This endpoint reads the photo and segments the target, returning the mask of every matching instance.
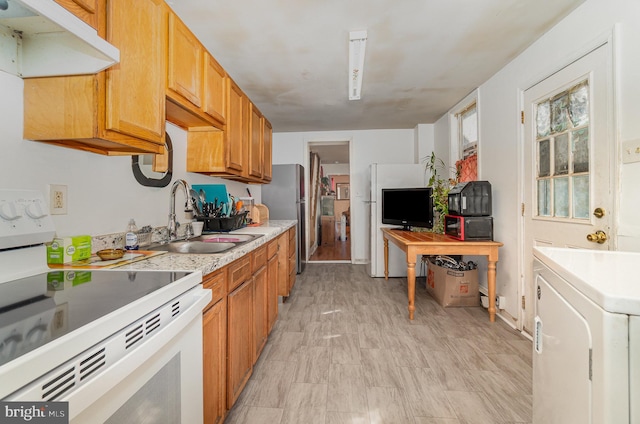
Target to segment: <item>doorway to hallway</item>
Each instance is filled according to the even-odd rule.
[[[308,181],[309,187],[308,242],[309,262],[351,262],[351,213],[349,140],[343,141],[321,141],[308,143],[309,159],[309,166]]]

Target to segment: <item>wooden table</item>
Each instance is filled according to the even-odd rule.
[[[421,255],[480,255],[487,256],[488,262],[487,277],[489,304],[488,310],[490,321],[495,322],[496,264],[498,257],[498,248],[504,244],[493,241],[460,241],[444,235],[427,232],[414,232],[388,228],[382,228],[384,243],[385,279],[388,279],[389,240],[405,252],[407,260],[408,302],[409,319],[414,320],[415,302],[415,274],[416,256]]]

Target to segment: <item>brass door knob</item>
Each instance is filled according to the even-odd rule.
[[[593,215],[597,218],[602,218],[605,214],[605,210],[599,207],[594,210]]]
[[[587,235],[587,240],[591,242],[595,242],[599,244],[602,244],[606,242],[608,238],[605,232],[600,230],[599,230],[594,233],[590,234]]]

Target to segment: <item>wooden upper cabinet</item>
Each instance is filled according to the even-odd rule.
[[[225,101],[226,111],[226,124],[225,131],[216,131],[209,128],[191,128],[187,135],[187,171],[203,173],[214,176],[227,177],[241,177],[245,171],[247,136],[246,132],[247,120],[246,97],[234,81],[229,78],[225,78],[227,96]]]
[[[164,147],[166,62],[164,30],[166,23],[163,0],[109,0],[106,10],[106,30],[97,32],[120,50],[120,63],[96,75],[24,79],[24,138],[92,152],[111,155],[150,153],[162,153]]]
[[[263,117],[263,175],[262,180],[265,182],[270,182],[272,179],[272,132],[272,128],[271,124],[267,119]]]
[[[249,126],[249,158],[248,162],[249,168],[249,172],[248,176],[260,179],[263,177],[263,163],[264,159],[263,142],[263,122],[263,116],[256,106],[252,104],[250,105]]]
[[[107,11],[107,40],[120,49],[121,62],[107,70],[107,88],[106,129],[151,141],[163,146],[165,121],[164,92],[166,69],[164,28],[166,20],[163,0],[109,0]]]
[[[96,29],[98,28],[98,0],[54,0],[59,4],[92,27]],[[102,6],[104,6],[105,0],[100,0]]]
[[[174,98],[180,96],[191,103],[198,108],[202,106],[203,76],[203,55],[204,49],[198,40],[182,21],[173,13],[169,11],[168,20],[168,55],[167,96]]]
[[[212,131],[219,130],[224,130],[226,112],[227,92],[226,73],[188,28],[167,5],[168,15],[168,37],[167,57],[168,63],[166,96],[167,120],[185,129],[198,128],[207,128]]]
[[[229,156],[227,167],[240,173],[244,171],[246,167],[247,133],[246,130],[248,123],[248,118],[247,99],[245,95],[239,87],[233,80],[229,80],[228,115],[228,120],[225,134],[226,136],[226,143],[228,147]]]
[[[227,76],[224,70],[213,57],[205,49],[204,53],[204,97],[203,112],[222,124],[226,124],[226,107],[228,99],[227,91],[228,89]]]

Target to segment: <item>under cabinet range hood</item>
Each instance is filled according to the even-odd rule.
[[[94,74],[119,62],[120,54],[117,48],[98,36],[97,31],[53,0],[0,0],[0,70],[25,78],[35,77]]]

